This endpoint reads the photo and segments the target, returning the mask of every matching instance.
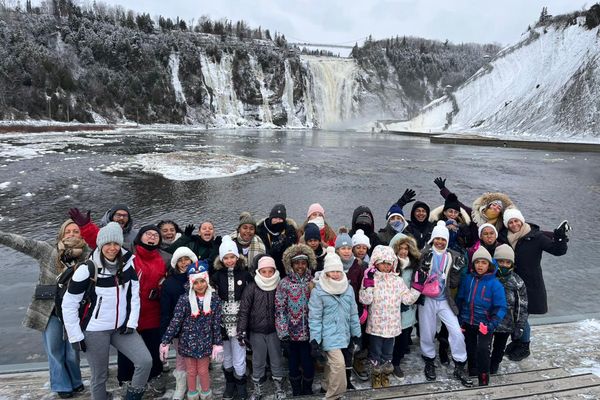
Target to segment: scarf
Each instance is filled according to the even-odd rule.
[[[79,261],[83,254],[86,246],[86,242],[81,238],[76,238],[72,237],[70,238],[65,238],[57,242],[57,258],[56,262],[57,272],[60,273],[64,270],[65,265],[70,265],[75,261]]]
[[[318,283],[325,292],[332,295],[339,295],[345,293],[348,287],[348,282],[347,278],[344,273],[341,281],[336,281],[330,278],[324,274],[322,274],[318,282]]]
[[[345,260],[341,259],[344,271],[346,274],[353,264],[355,259],[355,256],[351,256],[351,258],[347,261],[343,261]]]
[[[489,224],[496,225],[496,223],[501,213],[488,207],[483,211],[483,215]]]
[[[280,274],[278,270],[276,270],[273,276],[269,278],[264,277],[258,273],[254,276],[254,280],[258,287],[264,291],[272,291],[276,289],[280,280]]]
[[[514,232],[509,231],[507,236],[510,246],[514,249],[515,249],[518,241],[525,236],[531,232],[531,226],[527,223],[523,223],[522,227],[521,228],[518,232],[512,233]]]
[[[397,220],[399,221],[390,222],[389,224],[395,232],[400,233],[404,230],[405,226],[405,222],[401,220]]]
[[[408,258],[402,258],[398,257],[399,264],[400,270],[401,271],[405,269],[410,266],[410,259]]]

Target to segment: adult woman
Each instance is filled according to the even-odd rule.
[[[213,223],[209,221],[203,221],[198,228],[198,235],[192,235],[194,225],[188,225],[185,230],[184,234],[189,242],[180,244],[191,249],[195,253],[199,260],[206,260],[210,269],[209,271],[212,276],[212,266],[219,253],[219,247],[222,241],[222,236],[215,236],[214,227]]]
[[[99,230],[96,240],[96,248],[90,257],[96,268],[96,278],[94,284],[88,268],[78,268],[75,272],[63,299],[62,307],[65,326],[69,340],[77,350],[86,352],[91,371],[91,394],[93,400],[104,400],[108,398],[106,390],[110,344],[115,347],[134,363],[135,370],[131,383],[127,389],[126,400],[141,399],[152,367],[152,358],[137,331],[140,303],[138,278],[133,266],[133,255],[122,248],[123,242],[123,231],[118,223],[111,222]],[[94,286],[89,309],[82,321],[79,316],[79,306],[90,286]]]
[[[48,356],[51,390],[58,393],[60,398],[68,398],[73,397],[73,392],[79,392],[83,391],[79,361],[79,355],[63,337],[63,324],[56,315],[54,299],[50,297],[42,299],[34,295],[23,322],[24,326],[42,332],[44,346]],[[85,244],[78,227],[72,220],[68,218],[61,226],[59,230],[56,245],[52,245],[44,241],[40,241],[9,233],[0,232],[0,243],[15,250],[34,258],[39,261],[40,271],[37,290],[51,289],[56,287],[57,276],[68,268],[72,268],[85,260],[89,252],[89,248]]]

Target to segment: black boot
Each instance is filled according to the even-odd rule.
[[[428,381],[432,381],[436,380],[435,363],[435,358],[430,358],[423,356],[422,357],[425,362],[424,372],[425,376]]]
[[[448,354],[449,346],[448,342],[444,339],[440,338],[438,338],[439,342],[438,354],[439,354],[440,363],[447,366],[450,365],[450,359]]]
[[[247,387],[247,380],[246,376],[238,377],[234,375],[236,391],[237,391],[237,399],[240,400],[246,400],[248,396]]]
[[[125,399],[126,400],[141,400],[143,396],[145,391],[145,387],[137,388],[132,387],[128,384]]]
[[[500,363],[496,361],[491,361],[490,366],[490,374],[497,374],[497,371],[498,373]]]
[[[354,390],[356,389],[352,384],[351,382],[352,368],[346,368],[346,374],[347,390]]]
[[[530,353],[530,343],[528,342],[521,342],[519,346],[517,346],[509,356],[509,359],[517,362],[529,357]]]
[[[489,382],[489,375],[486,373],[480,373],[478,379],[478,385],[481,386],[488,386]]]
[[[225,389],[222,398],[224,400],[231,400],[235,397],[236,384],[233,369],[223,369],[224,374],[225,378]]]
[[[293,377],[294,376],[289,376],[290,385],[292,389],[292,395],[295,396],[299,396],[303,394],[302,391],[302,378],[301,376],[297,376]]]
[[[460,362],[454,361],[455,365],[454,372],[454,377],[461,381],[462,384],[466,387],[472,387],[473,383],[473,382],[467,374],[465,370],[466,362]]]
[[[302,379],[302,395],[313,395],[313,391],[312,387],[314,378],[307,378],[303,376]]]
[[[521,342],[517,340],[513,340],[506,346],[504,354],[508,357],[510,357],[513,351],[515,351],[518,346],[519,346]]]

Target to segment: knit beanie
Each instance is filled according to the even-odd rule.
[[[493,225],[489,223],[483,223],[478,229],[478,236],[480,239],[484,228],[488,227],[493,229],[497,238],[498,237],[498,233],[496,227]]]
[[[479,259],[483,259],[487,260],[491,265],[492,263],[492,258],[488,250],[483,246],[479,246],[479,247],[474,253],[472,256],[472,261],[474,262]]]
[[[502,244],[496,248],[494,254],[494,258],[497,260],[507,260],[511,261],[514,265],[514,257],[515,257],[513,248],[507,244]]]
[[[316,212],[318,212],[325,216],[325,212],[323,207],[318,203],[314,203],[310,205],[310,206],[307,213],[307,218],[311,216],[310,215]]]
[[[389,221],[390,218],[395,215],[399,215],[403,217],[404,217],[404,214],[402,208],[396,203],[391,206],[386,215],[386,221]]]
[[[377,245],[374,249],[370,257],[369,263],[369,267],[374,267],[379,264],[384,262],[392,265],[392,271],[396,270],[398,260],[396,255],[391,247],[382,245]]]
[[[146,225],[140,228],[134,240],[134,244],[141,246],[149,251],[154,250],[158,248],[161,242],[161,238],[159,228],[155,225]],[[149,245],[142,242],[141,237],[148,231],[155,231],[158,235],[157,242],[153,245]]]
[[[370,241],[369,237],[365,235],[364,231],[362,229],[358,229],[352,237],[352,247],[359,245],[363,245],[367,246],[367,248],[371,249]]]
[[[249,224],[254,226],[255,228],[256,226],[256,221],[249,212],[242,212],[239,217],[238,229],[239,231],[240,226],[245,224]]]
[[[430,239],[427,243],[431,244],[435,238],[442,238],[446,240],[447,241],[449,241],[449,231],[447,227],[445,222],[440,220],[433,229]]]
[[[257,273],[260,269],[267,268],[274,268],[276,271],[276,267],[275,262],[273,258],[269,256],[262,256],[258,261],[257,269]]]
[[[97,248],[101,249],[105,244],[109,243],[114,242],[122,246],[124,241],[123,236],[123,232],[121,227],[118,223],[114,222],[110,222],[100,229],[97,236],[96,242]]]
[[[504,211],[503,216],[503,222],[505,227],[508,227],[508,223],[511,219],[515,218],[519,220],[523,223],[525,223],[525,220],[522,214],[518,209],[514,208],[509,208]]]
[[[331,246],[327,247],[325,258],[324,257],[323,273],[332,272],[336,271],[343,272],[343,265],[341,260],[339,256],[335,252],[334,248]]]
[[[281,204],[276,204],[272,209],[269,215],[269,219],[276,218],[280,218],[284,220],[286,220],[287,216],[287,213],[285,205]]]
[[[304,233],[304,241],[306,242],[310,240],[321,240],[320,231],[317,225],[313,223],[308,223],[305,228]]]
[[[183,246],[178,248],[174,251],[174,252],[171,259],[171,264],[172,268],[176,269],[178,260],[185,256],[189,258],[192,262],[192,264],[195,264],[198,260],[197,256],[196,255],[190,248]]]
[[[352,242],[352,240],[348,233],[342,233],[337,236],[335,243],[335,248],[336,250],[342,247],[353,247]]]
[[[461,208],[460,203],[459,205],[458,199],[456,195],[452,193],[450,193],[446,198],[444,205],[443,211],[445,211],[448,209],[452,209],[460,212]]]
[[[232,240],[230,236],[226,235],[222,238],[222,242],[219,248],[219,258],[222,262],[225,256],[229,254],[232,254],[239,258],[239,254],[238,249],[236,243]]]

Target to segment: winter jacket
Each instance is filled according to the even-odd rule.
[[[421,293],[414,289],[407,287],[403,279],[394,272],[384,273],[377,270],[374,274],[375,286],[367,288],[361,287],[359,294],[359,298],[361,303],[369,306],[369,310],[366,331],[369,334],[385,338],[393,338],[402,332],[401,311],[401,304],[413,304],[419,297]]]
[[[138,276],[140,296],[140,312],[138,326],[139,331],[158,328],[160,327],[161,321],[160,293],[161,285],[166,276],[167,268],[161,255],[159,249],[149,250],[139,245],[134,245],[135,256],[134,263],[134,267]],[[153,299],[149,299],[153,290],[155,293]]]
[[[291,246],[297,243],[298,239],[295,222],[287,217],[285,227],[279,234],[276,234],[268,228],[267,220],[260,221],[257,227],[256,233],[261,239],[265,247],[266,253],[274,259],[276,264],[277,269],[280,273],[281,278],[286,277],[286,271],[282,259],[284,251]]]
[[[472,216],[472,222],[478,227],[485,223],[489,222],[487,217],[484,215],[484,211],[491,202],[499,199],[503,205],[503,210],[515,207],[511,199],[506,194],[495,192],[486,192],[475,200],[470,211],[470,215]],[[502,215],[501,213],[494,223],[495,227],[498,233],[504,228]]]
[[[162,343],[171,343],[174,337],[179,338],[177,351],[180,355],[197,359],[211,356],[214,345],[222,345],[221,329],[222,313],[221,302],[216,294],[213,293],[211,299],[211,312],[207,314],[201,313],[196,317],[191,316],[190,300],[187,293],[180,296],[175,308],[173,317],[161,340]],[[199,310],[202,310],[203,301],[197,298]]]
[[[276,290],[266,291],[262,289],[254,282],[250,282],[243,292],[240,305],[237,324],[237,332],[245,332],[249,334],[253,332],[267,335],[276,331],[275,324],[275,298]]]
[[[103,267],[100,258],[100,249],[95,249],[90,258],[97,267],[97,279],[91,299],[90,312],[86,313],[89,319],[85,331],[95,331],[114,330],[124,326],[135,329],[137,328],[140,308],[139,287],[138,278],[133,265],[135,256],[124,249],[121,250],[123,265],[120,276],[114,275],[108,269]],[[62,309],[65,326],[70,343],[78,342],[84,339],[84,335],[80,325],[79,306],[90,283],[89,268],[77,268],[69,284],[68,289],[63,298]]]
[[[555,239],[540,230],[538,225],[530,224],[532,230],[517,242],[514,249],[515,253],[515,272],[521,277],[525,284],[527,290],[528,302],[528,310],[529,314],[544,314],[548,312],[547,295],[541,265],[541,259],[544,251],[556,256],[560,256],[566,254],[567,250],[567,241]],[[499,241],[505,243],[509,243],[507,237],[508,231],[504,228],[499,234]]]
[[[96,249],[96,239],[100,228],[112,221],[112,218],[115,212],[122,209],[126,209],[126,207],[121,207],[117,206],[117,208],[113,208],[105,212],[101,219],[99,224],[97,225],[91,221],[85,225],[80,227],[81,235],[91,249]],[[133,228],[133,220],[130,213],[128,222],[123,229],[123,233],[124,241],[122,247],[127,250],[132,250],[134,245],[134,241],[138,233],[138,230]]]
[[[504,286],[507,305],[507,311],[506,315],[496,330],[498,332],[507,332],[512,334],[518,330],[523,329],[527,321],[528,315],[527,309],[528,305],[527,291],[523,281],[513,270],[510,273],[504,276],[498,276],[498,279],[502,284]]]
[[[461,252],[473,245],[473,238],[478,238],[477,233],[473,236],[470,217],[467,211],[462,206],[460,212],[456,220],[459,229],[455,232],[450,229],[450,236],[448,246],[450,249]],[[429,219],[430,222],[435,226],[436,222],[441,220],[443,221],[447,221],[447,217],[443,213],[444,204],[432,210]],[[475,232],[477,232],[477,228],[475,226]]]
[[[411,216],[411,220],[409,221],[404,233],[412,236],[417,242],[418,249],[420,250],[424,248],[429,240],[432,232],[435,225],[429,221],[430,211],[429,206],[425,203],[420,201],[416,201],[412,207]],[[419,222],[414,215],[416,208],[420,208],[418,207],[426,209],[427,215],[423,222]]]
[[[361,332],[360,325],[353,291],[349,284],[344,294],[336,295],[332,295],[324,291],[319,282],[311,293],[309,304],[309,318],[310,340],[314,340],[319,343],[324,351],[347,348],[351,337],[361,337]]]
[[[56,264],[57,260],[57,247],[47,242],[28,238],[18,235],[0,231],[0,243],[21,253],[29,256],[38,261],[40,270],[37,285],[56,285],[59,272]],[[54,299],[41,300],[32,295],[32,300],[26,312],[22,325],[25,327],[37,330],[41,332],[45,331],[46,327],[54,309]],[[90,251],[87,247],[84,252],[78,259],[80,263],[85,261]]]
[[[459,316],[459,323],[474,326],[478,326],[481,322],[488,326],[489,331],[493,331],[497,328],[504,318],[507,310],[507,306],[504,287],[496,277],[497,267],[492,267],[490,272],[480,275],[473,271],[466,275],[461,282],[458,293],[455,300],[456,304],[460,311]]]
[[[355,300],[358,307],[361,304],[359,300],[359,293],[364,275],[364,271],[367,269],[368,265],[357,258],[355,258],[353,263],[349,270],[346,273],[348,281],[350,285],[353,289],[355,296]]]
[[[497,241],[493,244],[489,246],[485,245],[480,241],[482,240],[477,240],[474,245],[469,248],[468,247],[467,253],[468,255],[469,269],[472,269],[472,257],[475,252],[483,245],[484,248],[492,255],[494,254],[496,247],[500,246],[502,244]]]
[[[245,248],[239,243],[238,238],[238,234],[239,233],[235,232],[230,235],[231,238],[236,244],[240,255],[242,255],[247,259],[247,264],[251,264],[256,256],[260,254],[266,254],[266,250],[264,244],[259,236],[255,234],[252,238],[249,245]],[[253,274],[253,271],[250,272]],[[246,252],[243,251],[246,250]]]
[[[165,280],[162,286],[160,298],[160,326],[161,336],[164,334],[173,316],[176,305],[181,295],[187,292],[186,288],[186,284],[188,281],[188,277],[187,273],[179,273],[175,270],[172,270],[170,275]]]
[[[219,247],[222,241],[222,236],[215,236],[212,240],[208,241],[203,240],[200,236],[196,235],[187,236],[183,235],[182,238],[182,245],[191,249],[198,258],[198,259],[207,261],[209,268],[209,273],[211,276],[214,271],[211,269],[216,259],[218,259],[219,251]]]
[[[373,214],[369,208],[365,206],[359,206],[354,210],[352,219],[351,228],[349,234],[352,238],[357,229],[363,229],[365,235],[369,238],[371,247],[368,251],[368,255],[370,256],[374,248],[378,245],[382,244],[380,241],[375,229]],[[373,223],[369,226],[357,225],[356,222],[357,218],[364,213],[369,214]]]
[[[380,229],[377,235],[381,244],[384,245],[388,245],[393,237],[398,233],[390,224],[386,224],[385,228]]]
[[[417,322],[416,316],[417,310],[417,306],[415,302],[413,304],[401,306],[401,323],[402,329],[413,327]],[[404,282],[407,288],[410,288],[414,275],[414,270],[408,267],[403,269],[400,275]]]

